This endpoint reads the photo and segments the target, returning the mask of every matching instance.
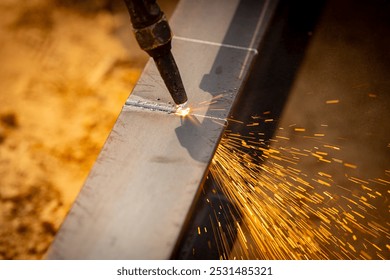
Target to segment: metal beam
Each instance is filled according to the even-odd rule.
[[[188,95],[192,114],[184,118],[170,112],[170,96],[152,61],[148,62],[141,77],[125,105],[92,170],[47,254],[48,259],[166,259],[170,258],[208,169],[209,164],[223,132],[227,117],[235,99],[243,85],[263,34],[274,9],[276,1],[226,0],[201,1],[181,0],[171,21],[172,29],[175,34],[173,41],[173,52],[181,73]]]

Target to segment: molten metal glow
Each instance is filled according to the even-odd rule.
[[[190,112],[190,107],[187,106],[187,103],[183,103],[185,104],[178,105],[176,106],[176,110],[175,114],[182,117],[186,117]]]

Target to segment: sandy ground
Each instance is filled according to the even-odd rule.
[[[118,34],[127,32],[132,36],[127,12],[123,10],[120,1],[79,1],[39,0],[25,2],[8,0],[0,2],[0,35],[1,39],[0,58],[0,79],[1,83],[0,106],[0,259],[38,259],[42,258],[85,179],[129,93],[139,76],[146,59],[136,45],[120,41]],[[125,45],[132,47],[126,50]]]

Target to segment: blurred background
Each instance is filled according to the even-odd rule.
[[[147,59],[134,40],[127,11],[121,0],[35,0],[29,1],[5,0],[0,2],[0,83],[1,87],[0,100],[0,259],[39,259],[47,249],[71,204],[74,200],[112,127],[125,101],[137,80]],[[167,15],[171,14],[176,1],[161,1],[161,6]]]

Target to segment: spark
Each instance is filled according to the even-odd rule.
[[[248,124],[230,117],[227,122],[239,124],[254,130],[244,136],[236,132],[226,131],[211,162],[209,176],[216,182],[212,194],[223,193],[233,206],[218,206],[209,216],[211,224],[208,230],[215,240],[216,248],[209,239],[208,246],[211,250],[218,250],[220,259],[371,259],[379,258],[388,259],[390,255],[390,224],[380,225],[377,221],[377,205],[386,205],[390,191],[377,188],[390,185],[388,178],[358,178],[347,173],[357,171],[359,166],[348,160],[344,160],[338,153],[342,151],[341,146],[325,142],[323,130],[328,128],[329,124],[320,124],[321,130],[310,133],[295,123],[289,125],[290,129],[278,128],[279,135],[265,141],[265,133],[256,131],[263,123],[274,122],[271,118],[264,117],[272,112],[268,111],[261,116],[252,116],[252,120]],[[322,168],[311,174],[305,173],[305,168],[301,168],[301,162],[313,159],[321,163]],[[289,146],[290,137],[287,133],[291,133],[314,146],[304,148]],[[343,181],[341,184],[338,175],[329,171],[328,166],[340,165],[345,167],[342,174]],[[202,227],[207,232],[205,225],[197,225],[196,234],[200,236]],[[217,106],[218,95],[212,102],[200,105]],[[232,219],[234,224],[227,226],[223,225],[223,220]],[[202,116],[193,113],[200,109],[191,107],[191,116]],[[384,170],[385,176],[390,176],[390,170]],[[338,103],[338,100],[330,100],[330,104]],[[207,198],[207,204],[212,202]],[[380,237],[381,243],[376,243]]]
[[[357,166],[353,164],[349,163],[344,163],[344,166],[355,169],[357,168]]]
[[[175,114],[181,117],[187,117],[185,116],[189,115],[190,111],[190,107],[187,106],[187,103],[182,104],[178,105],[177,104]]]
[[[313,157],[330,164],[345,162],[335,158],[327,159],[329,155],[318,147],[303,150],[293,147],[274,145],[270,147],[261,139],[255,139],[253,135],[262,137],[264,133],[252,133],[248,137],[227,130],[218,147],[210,167],[210,175],[222,192],[234,206],[235,210],[224,210],[225,213],[240,213],[236,215],[231,214],[235,220],[235,229],[224,232],[219,222],[213,226],[214,237],[222,245],[218,247],[221,259],[231,258],[236,259],[363,259],[384,258],[388,257],[390,234],[389,225],[378,225],[372,212],[376,209],[374,201],[382,197],[371,183],[390,186],[390,182],[381,178],[369,179],[347,176],[347,182],[360,185],[359,192],[353,191],[348,187],[336,184],[332,175],[319,170],[313,175],[306,174],[298,167],[300,159]],[[236,246],[230,251],[228,239],[232,237],[236,231]],[[386,240],[385,245],[374,244],[372,238],[381,237]],[[338,152],[341,148],[328,144],[322,147]],[[344,166],[356,169],[356,164],[344,163]],[[278,137],[288,143],[289,137]],[[298,127],[294,131],[305,132]]]

